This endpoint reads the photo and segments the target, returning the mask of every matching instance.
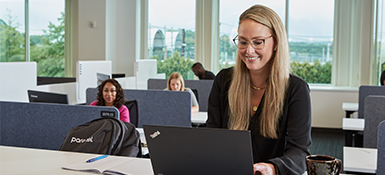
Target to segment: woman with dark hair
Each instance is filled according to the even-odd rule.
[[[249,130],[251,134],[255,174],[273,175],[277,174],[294,175],[303,174],[306,169],[305,157],[310,154],[309,149],[311,142],[311,110],[309,90],[308,84],[300,78],[290,73],[290,61],[287,37],[284,25],[276,12],[266,6],[255,5],[243,12],[239,19],[238,34],[233,40],[237,48],[236,66],[219,71],[214,81],[209,98],[207,127],[216,128],[227,128],[233,130]]]
[[[130,121],[128,108],[124,105],[125,100],[124,95],[124,91],[120,84],[114,79],[108,79],[104,81],[103,81],[101,85],[98,88],[97,100],[92,102],[90,105],[93,106],[111,106],[115,107],[119,110],[120,116],[120,120],[129,123]]]

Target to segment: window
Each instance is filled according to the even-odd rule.
[[[236,60],[236,47],[233,43],[232,39],[237,35],[238,30],[239,16],[247,9],[256,3],[264,5],[269,7],[276,11],[281,18],[282,22],[285,23],[285,0],[272,1],[268,0],[262,0],[258,1],[252,0],[242,1],[242,3],[234,3],[234,1],[228,0],[221,0],[220,3],[220,36],[219,60],[220,64],[219,65],[219,69],[229,67],[234,65]]]
[[[290,50],[291,66],[294,74],[295,74],[302,78],[309,83],[316,83],[331,84],[331,77],[333,34],[334,4],[334,0],[314,0],[310,1],[298,0],[290,0],[289,8],[288,35],[289,46]]]
[[[194,74],[192,73],[191,68],[193,63],[195,50],[194,46],[195,40],[195,0],[186,0],[182,1],[174,0],[149,0],[149,5],[148,12],[149,10],[148,43],[148,52],[149,58],[156,59],[158,60],[158,73],[165,73],[167,78],[172,72],[179,72],[186,79],[193,79]]]
[[[377,7],[377,25],[375,29],[376,39],[376,43],[377,47],[375,49],[376,58],[377,62],[375,72],[375,82],[379,82],[374,84],[378,84],[379,86],[380,82],[380,78],[382,71],[385,71],[385,45],[383,44],[385,40],[385,3],[382,1],[376,1],[378,2]]]
[[[25,61],[25,43],[24,36],[25,32],[24,17],[24,0],[4,1],[0,0],[0,58],[0,62],[16,62]]]
[[[28,0],[29,7],[28,10],[29,28],[28,26],[30,42],[29,48],[30,52],[28,60],[37,62],[37,76],[54,77],[64,77],[64,0]],[[1,34],[0,55],[0,62],[6,62],[25,61],[25,32],[24,18],[25,14],[25,0],[16,0],[14,1],[1,1],[0,36]],[[41,8],[42,4],[44,4],[44,8]]]
[[[37,62],[37,75],[44,77],[64,77],[64,26],[64,0],[29,0],[29,23],[30,45],[30,60]],[[44,8],[40,7],[44,3]]]

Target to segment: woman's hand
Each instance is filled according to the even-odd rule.
[[[254,167],[254,174],[259,175],[257,174],[266,175],[276,175],[275,168],[273,164],[269,163],[257,163],[253,165]]]

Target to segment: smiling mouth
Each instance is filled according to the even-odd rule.
[[[249,60],[255,60],[259,58],[259,56],[255,57],[245,57]]]

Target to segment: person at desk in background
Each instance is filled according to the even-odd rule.
[[[191,111],[194,112],[199,112],[199,106],[196,98],[195,95],[190,88],[185,88],[184,84],[184,80],[181,74],[176,72],[175,72],[171,74],[168,79],[168,82],[166,90],[179,91],[186,91],[190,93],[192,101],[192,106]]]
[[[196,76],[198,76],[200,80],[205,79],[209,79],[214,80],[215,78],[215,74],[213,72],[205,70],[202,64],[198,62],[197,62],[193,64],[191,68],[192,68],[192,70]]]
[[[385,70],[384,70],[381,75],[380,82],[383,87],[385,84]]]
[[[283,24],[276,12],[269,8],[261,5],[255,5],[243,12],[239,19],[238,35],[233,40],[237,48],[236,66],[221,70],[215,78],[209,97],[207,127],[216,128],[227,128],[233,130],[250,130],[251,134],[254,163],[254,170],[256,174],[303,174],[306,169],[305,157],[310,154],[309,149],[311,142],[311,109],[308,83],[298,77],[290,74],[289,50],[286,32]]]
[[[89,106],[111,106],[115,107],[119,110],[120,118],[121,121],[130,123],[129,111],[127,107],[124,105],[125,99],[124,95],[124,91],[120,84],[114,79],[108,79],[104,81],[98,86],[98,89],[97,100],[92,102]]]

